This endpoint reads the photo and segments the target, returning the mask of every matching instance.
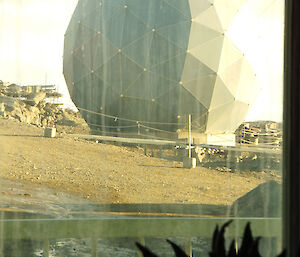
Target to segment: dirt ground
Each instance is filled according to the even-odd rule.
[[[72,138],[65,133],[59,133],[56,138],[43,138],[43,129],[22,123],[15,120],[0,119],[0,135],[1,155],[0,178],[26,185],[20,197],[32,197],[31,191],[36,187],[52,188],[57,193],[61,192],[84,198],[96,203],[191,203],[225,205],[230,205],[235,200],[258,185],[270,179],[280,181],[280,176],[272,172],[221,172],[216,170],[200,167],[193,169],[182,169],[182,163],[168,160],[145,156],[143,150],[135,147],[124,147]],[[0,191],[0,195],[9,195],[4,186]],[[76,128],[74,132],[78,132],[81,128]],[[57,128],[62,132],[64,128]],[[69,128],[68,133],[72,132]]]

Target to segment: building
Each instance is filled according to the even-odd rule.
[[[72,99],[88,124],[98,124],[101,128],[112,131],[117,128],[138,124],[144,125],[153,130],[158,129],[168,131],[174,131],[187,128],[187,116],[191,113],[193,131],[206,134],[216,134],[233,133],[244,120],[250,105],[255,99],[258,87],[255,75],[244,55],[227,36],[225,32],[238,9],[245,1],[234,1],[230,6],[222,4],[222,1],[216,1],[212,4],[205,0],[190,0],[174,1],[170,0],[140,1],[128,0],[125,5],[123,0],[112,1],[108,0],[94,1],[80,0],[78,4],[65,34],[64,57],[64,75]]]
[[[41,91],[51,92],[55,91],[56,87],[55,85],[26,85],[28,86],[23,86],[22,88],[24,92],[31,93],[37,93]]]

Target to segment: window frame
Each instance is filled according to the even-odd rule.
[[[298,130],[300,123],[300,106],[299,102],[300,96],[300,91],[299,87],[300,81],[300,53],[299,49],[300,41],[300,29],[296,27],[300,25],[300,19],[299,15],[300,11],[300,2],[296,0],[285,0],[285,39],[284,62],[284,96],[283,119],[283,247],[287,249],[289,257],[299,256],[300,236],[300,222],[299,218],[300,214],[300,190],[299,186],[300,182],[300,175],[299,171],[300,159],[300,136]]]

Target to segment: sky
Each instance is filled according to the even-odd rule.
[[[248,0],[239,11],[227,34],[232,40],[245,55],[255,71],[261,88],[256,101],[252,106],[248,115],[247,120],[269,120],[282,121],[283,101],[283,81],[284,25],[284,0]]]
[[[58,91],[65,95],[65,101],[71,106],[73,106],[68,96],[68,92],[62,72],[63,43],[64,35],[72,14],[77,4],[77,0],[0,0],[0,80],[7,82],[13,82],[21,85],[48,84],[54,84],[58,87]]]
[[[39,84],[55,84],[59,92],[63,93],[65,102],[67,107],[74,107],[71,102],[62,72],[63,41],[65,32],[74,9],[78,0],[0,0],[0,80],[24,85]],[[250,109],[247,120],[269,120],[282,121],[283,55],[283,24],[284,0],[248,0],[240,9],[226,34],[246,56],[257,75],[261,88],[256,101]]]

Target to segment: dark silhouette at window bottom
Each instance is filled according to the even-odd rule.
[[[245,226],[242,242],[240,249],[235,248],[236,243],[235,240],[232,240],[228,252],[226,251],[225,244],[225,238],[224,236],[226,227],[232,222],[232,219],[223,225],[220,229],[217,225],[213,235],[212,248],[211,252],[209,254],[210,257],[262,257],[260,254],[258,249],[260,237],[253,238],[252,232],[250,227],[250,223],[247,223],[246,228]],[[176,257],[188,257],[188,255],[177,245],[169,240],[167,241],[172,247]],[[158,255],[154,254],[151,250],[143,246],[139,243],[136,243],[137,246],[143,254],[144,257],[158,257]],[[287,257],[285,249],[281,254],[276,257]]]

